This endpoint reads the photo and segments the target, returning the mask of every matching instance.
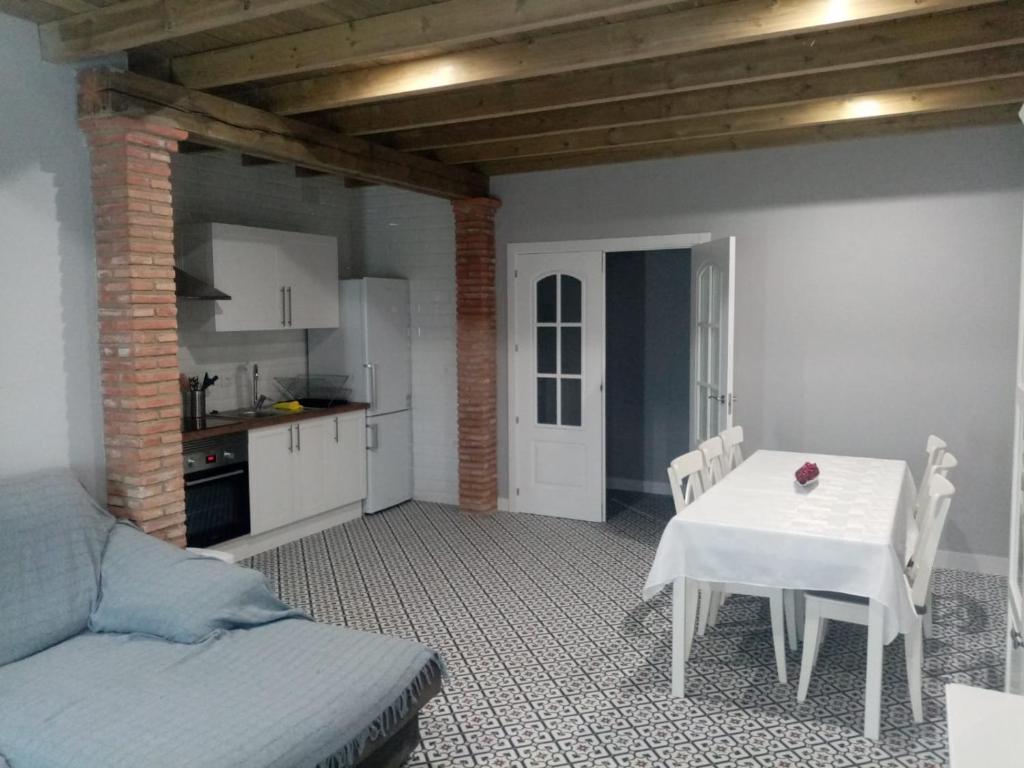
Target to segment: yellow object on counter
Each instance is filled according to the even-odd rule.
[[[276,403],[272,406],[275,409],[288,412],[299,412],[303,410],[303,406],[296,400],[284,401]]]

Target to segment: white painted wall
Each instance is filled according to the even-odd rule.
[[[903,458],[920,473],[925,438],[930,431],[946,437],[961,463],[953,482],[959,487],[943,548],[1004,557],[1007,549],[1012,403],[1024,181],[1024,139],[1020,126],[966,130],[495,178],[492,191],[504,202],[497,216],[499,260],[508,243],[709,231],[738,237],[736,361],[737,418],[752,446]],[[499,267],[499,360],[500,490],[507,489],[504,263]]]
[[[297,178],[291,166],[275,165],[243,166],[239,154],[232,151],[176,155],[173,160],[174,214],[177,223],[217,222],[330,235],[339,238],[339,270],[342,277],[354,276],[361,268],[350,244],[349,192],[335,177]],[[220,378],[207,394],[207,410],[227,410],[248,405],[252,400],[252,363],[260,364],[260,392],[274,401],[284,396],[273,378],[306,373],[305,331],[295,330],[264,332],[205,332],[198,329],[185,304],[179,318],[179,350],[181,371],[201,378],[205,371]]]
[[[88,150],[76,122],[74,69],[40,62],[36,25],[0,14],[0,163],[0,475],[53,466],[71,466],[94,495],[104,495],[94,255]]]
[[[456,504],[458,497],[458,467],[454,227],[452,211],[448,201],[385,187],[373,187],[357,191],[352,202],[352,247],[362,258],[363,275],[404,278],[410,280],[412,338],[412,374],[414,465],[414,497],[421,500]]]

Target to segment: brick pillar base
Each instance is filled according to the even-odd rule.
[[[459,502],[464,509],[481,512],[494,511],[497,507],[497,360],[494,216],[501,202],[490,197],[454,200],[456,256],[458,404],[459,466]]]
[[[152,120],[121,117],[89,118],[79,121],[91,147],[98,288],[98,303],[108,502],[111,512],[133,520],[144,530],[181,546],[185,541],[184,493],[181,448],[181,400],[179,391],[170,168],[171,155],[188,135]]]

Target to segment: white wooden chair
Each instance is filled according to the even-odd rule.
[[[667,469],[676,515],[680,514],[691,503],[702,495],[705,489],[705,466],[703,453],[698,449],[674,458]],[[689,598],[686,602],[686,623],[685,652],[688,659],[691,650],[698,600]],[[698,598],[701,606],[706,605],[711,595],[710,585],[706,582],[697,582],[694,597]]]
[[[744,439],[742,426],[735,426],[721,432],[719,436],[723,443],[724,453],[722,465],[723,470],[723,474],[727,474],[737,467],[743,462],[744,458],[742,450],[742,444]]]
[[[915,515],[918,508],[924,508],[928,502],[927,485],[932,471],[947,451],[947,442],[934,435],[929,435],[926,442],[926,464],[921,476],[918,488],[918,493],[915,503]]]
[[[930,496],[931,480],[936,477],[941,477],[947,479],[950,471],[958,466],[958,461],[954,455],[947,450],[943,448],[939,459],[929,467],[926,467],[926,473],[922,479],[922,486],[918,495],[919,500],[924,496],[923,504],[916,508],[914,513],[918,528],[919,537],[926,535],[924,529],[930,522],[925,514]],[[931,639],[933,632],[933,607],[930,592],[923,616],[923,629],[925,638]],[[913,564],[914,553],[912,551],[908,558],[908,566]]]
[[[927,519],[917,543],[912,564],[905,571],[907,595],[917,612],[912,625],[905,635],[907,676],[914,722],[923,722],[923,710],[921,689],[923,654],[923,615],[930,595],[932,571],[937,550],[955,488],[945,477],[933,476],[929,484],[929,500],[923,515]],[[872,612],[868,598],[835,593],[807,591],[806,597],[803,657],[797,699],[802,703],[806,698],[810,680],[830,619],[868,626],[869,637],[883,631],[881,624],[884,618],[880,611]],[[881,701],[880,689],[882,652],[873,653],[869,642],[867,679],[868,687],[865,698],[865,736],[874,739],[878,738]]]
[[[698,448],[704,456],[705,470],[703,478],[705,489],[708,489],[721,480],[724,475],[723,461],[724,457],[724,444],[720,436],[715,436],[701,443]]]
[[[703,452],[696,450],[682,455],[672,460],[667,470],[677,515],[690,503],[700,496],[705,491],[704,480],[705,468]]]

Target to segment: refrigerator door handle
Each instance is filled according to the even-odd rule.
[[[375,412],[377,405],[377,387],[376,368],[375,364],[367,363],[363,365],[367,371],[367,390],[370,402],[370,410]]]
[[[379,448],[378,424],[371,424],[367,426],[367,450],[375,451]]]

